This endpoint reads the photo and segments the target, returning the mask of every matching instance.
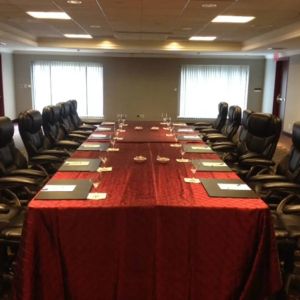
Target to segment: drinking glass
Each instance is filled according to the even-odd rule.
[[[193,179],[195,179],[195,176],[197,169],[193,164],[191,168],[192,169],[190,169],[193,175]]]
[[[91,180],[92,184],[94,189],[97,189],[99,187],[100,183],[100,177],[98,174],[97,177],[93,177]]]
[[[182,145],[180,149],[181,157],[182,161],[184,159],[185,149],[184,151],[184,146]]]
[[[105,156],[100,156],[99,158],[102,163],[103,167],[104,167],[107,161],[107,157]]]
[[[112,146],[113,149],[115,145],[115,139],[113,137],[110,142]]]

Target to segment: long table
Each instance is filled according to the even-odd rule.
[[[153,123],[143,123],[143,129],[138,132],[133,129],[136,124],[129,124],[124,133],[118,135],[124,139],[117,142],[118,152],[107,152],[107,166],[112,166],[112,172],[57,172],[53,177],[57,179],[83,179],[100,177],[100,184],[97,188],[93,187],[93,192],[106,192],[108,197],[104,200],[32,200],[29,205],[15,283],[15,299],[47,299],[152,300],[263,299],[280,289],[281,283],[277,251],[268,207],[260,199],[210,198],[201,184],[192,184],[184,182],[184,177],[192,177],[191,163],[178,163],[175,159],[180,157],[179,148],[171,147],[175,137],[167,136],[162,124],[156,134],[149,130]],[[197,172],[197,178],[238,178],[234,172]],[[100,153],[96,151],[76,151],[72,158],[98,158]],[[216,154],[187,153],[184,157],[216,159]],[[157,155],[169,157],[171,161],[165,165],[156,161]],[[136,163],[132,158],[138,155],[143,155],[148,159],[143,163]],[[154,137],[145,142],[147,134]]]

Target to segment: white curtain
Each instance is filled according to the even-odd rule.
[[[32,67],[33,107],[41,112],[46,105],[54,104],[72,99],[76,99],[78,104],[78,114],[82,116],[90,116],[103,117],[103,69],[102,65],[94,63],[61,62],[43,61],[38,61],[33,63]]]
[[[179,117],[192,118],[214,118],[218,112],[218,103],[223,101],[227,102],[229,106],[234,105],[238,105],[243,109],[245,109],[247,105],[249,70],[249,66],[237,65],[184,65],[181,69],[180,96],[180,102]]]

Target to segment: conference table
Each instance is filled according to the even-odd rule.
[[[182,133],[170,133],[163,122],[130,122],[120,130],[114,147],[119,151],[75,151],[71,159],[96,159],[104,155],[108,158],[105,167],[113,167],[110,171],[96,172],[58,171],[52,179],[85,179],[101,182],[96,186],[91,186],[91,192],[106,193],[106,198],[97,200],[77,199],[42,200],[37,197],[30,202],[24,227],[14,287],[14,299],[41,299],[151,300],[264,299],[280,289],[281,282],[276,244],[269,209],[263,201],[257,198],[226,198],[210,197],[201,183],[188,183],[183,179],[193,177],[190,161],[182,162],[177,161],[181,156],[178,141]],[[234,172],[198,171],[195,176],[201,179],[238,179]],[[184,153],[184,159],[218,159],[217,153]],[[113,133],[113,127],[102,125],[100,143],[110,143],[105,137],[106,131],[109,138]],[[202,142],[187,136],[195,133],[183,133],[188,139],[180,142],[198,145]],[[170,158],[168,163],[157,162],[157,156]],[[133,158],[139,156],[147,157],[145,162],[136,162]],[[95,138],[84,143],[99,143]]]

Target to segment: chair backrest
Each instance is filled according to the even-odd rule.
[[[62,102],[55,105],[58,106],[60,109],[60,116],[59,121],[61,125],[64,129],[66,133],[67,134],[74,130],[76,130],[76,128],[73,123],[71,119],[71,104],[68,102]]]
[[[228,104],[225,102],[220,102],[218,106],[218,110],[219,112],[217,117],[215,121],[214,122],[212,127],[218,130],[219,131],[221,131],[226,122],[228,110]]]
[[[281,120],[277,117],[270,114],[260,113],[251,113],[247,119],[247,130],[244,137],[244,140],[241,141],[238,147],[238,151],[240,155],[250,152],[255,153],[260,156],[267,159],[271,159],[275,151],[278,140],[280,135],[281,129]]]
[[[60,107],[58,106],[49,105],[49,106],[44,107],[42,114],[43,126],[44,132],[45,134],[48,138],[51,144],[52,145],[56,144],[59,140],[61,140],[65,138],[65,133],[61,126],[59,121],[60,117]]]
[[[228,139],[232,139],[233,137],[236,133],[240,125],[241,121],[241,108],[238,106],[231,106],[229,109],[228,114],[228,118],[225,125],[222,129],[222,133],[227,136]]]
[[[293,144],[287,156],[282,159],[278,165],[277,169],[277,173],[283,175],[284,175],[294,182],[300,183],[300,123],[299,121],[295,123],[294,123],[293,127],[292,136],[292,140]]]
[[[18,119],[19,131],[29,157],[37,155],[42,151],[48,148],[50,144],[48,138],[46,138],[42,130],[42,116],[40,112],[36,110],[27,110],[27,111],[20,113]]]
[[[12,121],[7,117],[0,117],[0,176],[4,176],[9,174],[10,172],[14,170],[28,167],[27,161],[24,155],[20,151],[20,150],[16,148],[13,138],[14,132],[14,125]]]
[[[71,120],[75,128],[79,128],[82,124],[83,123],[78,114],[77,109],[77,101],[73,99],[68,101],[70,104],[70,114]]]

